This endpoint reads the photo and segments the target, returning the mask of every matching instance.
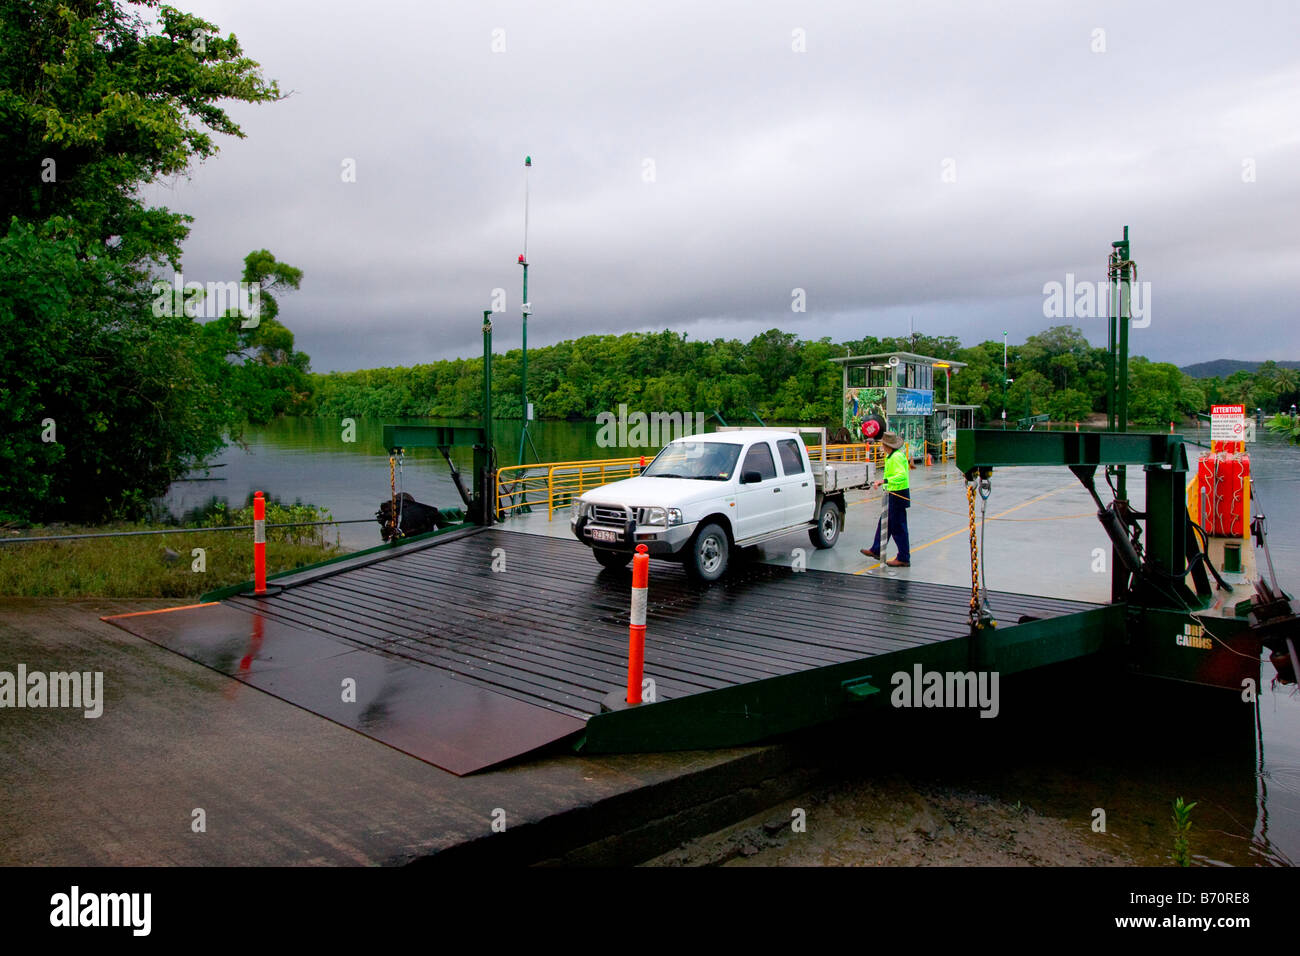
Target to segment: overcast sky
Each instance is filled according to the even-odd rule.
[[[503,287],[508,311],[495,319],[497,350],[518,348],[525,154],[530,156],[530,345],[590,334],[671,328],[696,338],[747,337],[773,326],[810,338],[923,333],[958,335],[966,345],[1070,322],[1104,345],[1105,319],[1044,317],[1044,283],[1103,280],[1110,244],[1128,224],[1140,280],[1151,282],[1150,325],[1133,332],[1133,352],[1181,364],[1215,358],[1300,359],[1297,287],[1300,263],[1300,3],[827,2],[452,3],[405,0],[172,0],[238,37],[246,52],[292,96],[280,103],[231,107],[248,139],[222,138],[220,153],[184,178],[149,190],[150,199],[197,217],[184,256],[186,281],[237,279],[246,252],[262,247],[305,272],[302,289],[282,301],[281,315],[318,371],[407,364],[479,353],[481,313]],[[793,289],[805,289],[806,312],[791,311]],[[355,182],[344,182],[344,160],[355,160]]]

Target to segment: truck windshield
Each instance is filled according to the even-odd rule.
[[[737,444],[718,442],[677,442],[667,445],[642,473],[645,477],[661,477],[724,481],[730,479],[737,463],[742,446]]]

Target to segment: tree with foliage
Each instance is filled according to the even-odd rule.
[[[1130,361],[1129,392],[1128,406],[1130,419],[1135,423],[1143,425],[1163,425],[1179,419],[1190,410],[1188,406],[1187,377],[1180,369],[1170,363],[1154,363],[1142,357],[1135,357]]]
[[[1076,422],[1086,419],[1092,411],[1092,400],[1087,394],[1076,389],[1063,389],[1052,393],[1047,399],[1046,410],[1052,422]]]
[[[1300,444],[1300,417],[1287,414],[1278,414],[1267,420],[1266,429],[1281,434],[1287,438],[1293,443]]]
[[[227,99],[259,104],[280,98],[279,90],[242,51],[234,35],[221,37],[214,24],[151,0],[26,0],[0,5],[0,348],[0,417],[10,435],[0,452],[0,514],[10,517],[95,519],[137,514],[172,481],[222,446],[224,431],[245,417],[218,388],[220,378],[209,334],[182,312],[157,317],[151,308],[150,275],[164,265],[177,269],[190,217],[144,203],[140,188],[216,153],[215,134],[244,135],[220,104]],[[274,325],[245,345],[288,355]]]
[[[1017,350],[1017,364],[1022,367],[1026,365],[1044,376],[1058,389],[1070,388],[1072,374],[1077,379],[1079,373],[1087,371],[1091,364],[1092,348],[1080,330],[1072,326],[1057,326],[1031,336]]]
[[[590,335],[529,351],[530,384],[539,396],[538,414],[547,419],[591,420],[601,411],[615,411],[621,402],[640,410],[718,412],[730,422],[752,421],[751,408],[766,420],[837,426],[841,415],[841,367],[831,359],[893,351],[911,351],[964,363],[950,378],[951,403],[977,405],[981,421],[1000,420],[1003,400],[1003,342],[993,339],[963,349],[953,337],[865,338],[837,344],[827,337],[811,342],[773,328],[746,342],[735,340],[690,341],[673,332]],[[333,416],[355,415],[462,417],[478,415],[481,398],[480,360],[448,360],[406,369],[378,369],[313,376],[317,413]],[[1005,401],[1010,420],[1023,416],[1027,401],[1034,414],[1048,414],[1055,422],[1075,422],[1106,409],[1106,349],[1091,347],[1077,328],[1059,325],[1008,348],[1010,387]],[[1134,356],[1130,362],[1130,419],[1135,425],[1156,426],[1205,410],[1211,402],[1230,400],[1216,379],[1193,379],[1172,365]],[[499,419],[519,418],[520,352],[515,350],[494,358],[494,408]],[[1276,402],[1287,402],[1288,370],[1280,367],[1273,374]],[[1241,371],[1231,381],[1253,394],[1257,391],[1257,375]],[[944,383],[936,376],[936,399],[944,395]]]
[[[955,356],[955,360],[966,364],[964,368],[959,368],[951,377],[949,393],[952,403],[979,406],[979,417],[985,420],[1000,416],[1003,378],[1001,343],[997,343],[996,361],[987,346],[993,344],[989,342],[982,345],[960,349]]]
[[[272,289],[295,290],[300,287],[303,271],[278,261],[268,250],[257,250],[246,255],[242,279],[244,286],[257,289],[254,307],[247,316],[236,308],[204,325],[207,352],[224,358],[222,374],[234,411],[242,413],[248,422],[262,424],[281,414],[300,414],[310,409],[311,387],[308,356],[294,350],[294,334],[278,320],[279,306]]]
[[[132,266],[169,263],[176,267],[191,217],[144,205],[138,188],[157,179],[184,173],[193,161],[209,158],[218,151],[212,133],[243,137],[241,129],[218,104],[227,98],[256,104],[281,98],[277,83],[263,81],[258,64],[244,56],[235,36],[220,37],[216,25],[153,0],[27,0],[0,6],[0,222],[14,217],[39,224],[38,235],[102,243],[105,256]],[[146,10],[157,10],[156,28],[140,15]]]
[[[13,220],[0,246],[0,412],[7,438],[0,445],[0,517],[87,521],[140,514],[150,499],[165,492],[171,480],[221,444],[228,420],[218,377],[213,375],[198,325],[182,314],[154,318],[150,313],[150,291],[136,282],[128,265],[114,261],[101,246],[71,238],[40,238],[35,226]]]
[[[1053,391],[1050,381],[1037,370],[1030,369],[1018,374],[1008,389],[1007,396],[1007,409],[1008,419],[1020,418],[1027,411],[1034,415],[1047,413],[1047,402]]]

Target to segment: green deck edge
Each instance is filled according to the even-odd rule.
[[[585,753],[650,752],[739,746],[890,705],[891,675],[920,665],[926,671],[994,671],[1006,675],[1101,653],[1121,653],[1125,640],[1126,608],[1121,605],[1108,605],[1069,615],[997,628],[982,635],[976,647],[963,637],[678,698],[593,715],[575,748]]]

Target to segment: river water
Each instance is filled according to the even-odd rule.
[[[176,483],[163,501],[173,515],[180,517],[202,508],[215,497],[234,507],[248,503],[255,490],[288,504],[300,501],[330,510],[333,520],[372,519],[380,503],[391,495],[389,460],[382,441],[382,421],[357,418],[352,441],[345,441],[343,428],[333,421],[320,418],[287,418],[248,431],[244,439],[246,450],[232,445],[216,458],[207,480]],[[636,452],[599,447],[599,428],[595,423],[533,422],[528,429],[532,440],[527,459],[549,461],[568,461],[627,456]],[[401,487],[418,500],[441,507],[462,507],[446,464],[436,449],[413,449],[404,456]],[[521,430],[517,422],[497,422],[494,436],[501,467],[518,462]],[[339,543],[352,550],[381,544],[378,523],[340,526]],[[467,486],[472,463],[472,450],[463,447],[452,454],[458,468],[465,472]],[[442,419],[435,424],[479,425],[478,421],[459,422]],[[435,422],[409,420],[408,424],[430,424]]]
[[[1139,710],[1127,710],[1107,730],[1107,742],[1093,746],[1088,736],[1060,735],[1059,746],[1025,759],[1015,741],[1008,740],[969,774],[971,783],[1063,817],[1077,816],[1082,805],[1107,807],[1113,828],[1128,825],[1129,848],[1142,863],[1161,863],[1168,846],[1168,801],[1175,795],[1198,801],[1192,847],[1195,859],[1204,864],[1283,865],[1300,860],[1300,706],[1295,688],[1273,683],[1273,667],[1265,662],[1254,731],[1233,729],[1225,735],[1207,732],[1206,723],[1221,720],[1214,710],[1200,711],[1202,697],[1161,686]],[[389,465],[379,421],[357,420],[354,441],[346,441],[342,426],[332,420],[299,417],[248,430],[244,447],[228,447],[216,460],[208,480],[177,482],[163,502],[178,517],[218,499],[232,506],[243,505],[257,489],[288,504],[299,501],[328,509],[334,519],[370,519],[390,493]],[[1256,510],[1267,514],[1271,550],[1279,582],[1289,593],[1300,594],[1300,450],[1263,431],[1251,450]],[[537,422],[529,429],[541,461],[566,461],[622,456],[630,452],[600,447],[595,423]],[[402,471],[402,487],[420,501],[446,507],[460,506],[447,466],[433,449],[409,452]],[[335,534],[342,545],[353,550],[380,544],[378,523],[342,525]],[[520,432],[517,423],[499,423],[494,437],[502,466],[518,459]],[[458,449],[453,458],[468,475],[472,457],[469,449]],[[1206,432],[1190,429],[1187,438],[1207,440]]]

